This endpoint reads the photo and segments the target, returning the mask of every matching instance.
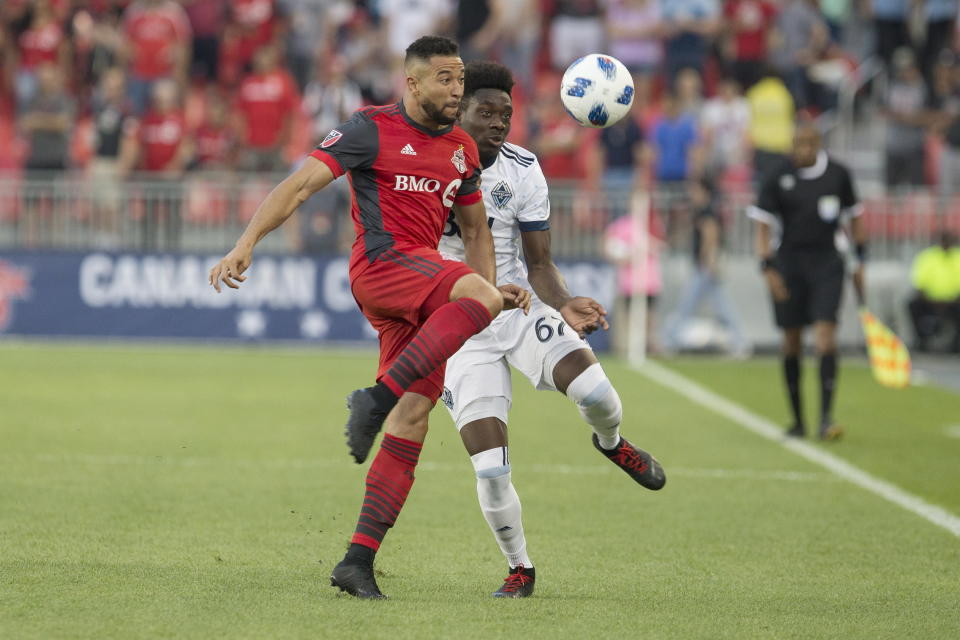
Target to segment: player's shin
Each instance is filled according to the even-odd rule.
[[[837,375],[837,357],[835,353],[826,353],[821,356],[819,369],[821,390],[821,425],[828,425],[832,423],[832,407]]]
[[[521,515],[522,510],[519,497],[512,483],[509,461],[507,455],[507,447],[498,447],[470,456],[478,478],[477,487],[478,497],[482,512],[511,568],[522,565],[528,569],[534,566],[527,553]]]
[[[801,368],[800,357],[797,355],[785,355],[783,362],[784,377],[790,403],[794,418],[794,424],[792,428],[802,435],[804,424],[801,394]]]
[[[366,481],[366,489],[358,522],[351,543],[369,548],[376,552],[388,530],[394,525],[414,482],[414,473],[422,446],[420,443],[386,434],[382,442],[381,447],[369,469]]]
[[[614,449],[620,441],[619,425],[622,419],[622,405],[618,394],[598,362],[587,368],[568,385],[566,395],[576,403],[584,420],[591,426],[601,447],[608,450]]]

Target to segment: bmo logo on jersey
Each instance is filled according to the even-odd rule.
[[[435,179],[404,175],[395,175],[394,191],[406,191],[424,193],[432,193],[440,191],[440,182]],[[446,186],[443,191],[442,198],[444,206],[448,207],[452,207],[454,203],[454,199],[462,183],[462,179],[455,179]]]
[[[439,191],[440,187],[440,183],[438,180],[406,175],[395,175],[396,183],[394,189],[398,191],[409,191],[430,193]]]

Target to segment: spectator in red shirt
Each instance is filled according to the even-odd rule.
[[[221,60],[220,79],[224,84],[234,85],[248,68],[257,51],[265,46],[278,43],[279,23],[274,0],[233,0],[230,4],[229,21],[224,31],[221,42],[220,56]]]
[[[153,177],[176,179],[181,176],[192,155],[192,145],[188,135],[184,114],[179,102],[177,84],[169,78],[154,83],[151,108],[140,122],[137,137],[136,165],[140,170],[154,174]]]
[[[149,193],[150,197],[145,198],[142,225],[142,249],[151,250],[158,248],[161,228],[168,249],[179,249],[182,204],[184,196],[182,178],[193,154],[193,145],[187,131],[184,113],[180,105],[176,81],[168,78],[154,82],[151,108],[140,122],[136,138],[136,165],[153,184]]]
[[[731,72],[744,91],[748,89],[761,79],[767,52],[768,31],[773,27],[777,12],[777,6],[766,0],[728,0],[724,5],[724,17],[727,31],[732,37],[730,56]]]
[[[130,102],[136,113],[141,114],[146,108],[156,81],[165,78],[174,78],[185,88],[190,55],[191,30],[187,16],[180,4],[172,0],[136,0],[125,10],[123,27],[129,71],[127,86]]]
[[[208,99],[206,117],[194,134],[196,149],[196,168],[203,170],[230,170],[234,164],[235,138],[228,122],[228,111],[225,102],[217,94],[212,94]]]
[[[61,73],[65,73],[68,53],[68,43],[50,0],[36,0],[25,16],[27,27],[16,36],[17,58],[15,89],[18,108],[22,110],[32,101],[38,90],[38,69],[41,65],[48,64],[58,67]]]
[[[541,86],[536,100],[532,105],[531,133],[530,148],[537,154],[543,171],[548,180],[584,180],[587,176],[587,157],[595,144],[596,136],[594,132],[580,125],[566,113],[560,101],[555,99],[552,83],[543,82]]]
[[[218,58],[221,31],[226,15],[227,4],[226,0],[181,0],[190,22],[193,37],[192,46],[192,73],[207,80],[215,80],[217,76]]]
[[[290,138],[293,115],[299,107],[300,99],[293,79],[289,72],[279,67],[279,53],[273,45],[258,50],[254,57],[254,71],[243,80],[238,91],[237,104],[237,118],[238,138],[241,142],[240,168],[249,171],[283,171],[286,167],[282,153]]]

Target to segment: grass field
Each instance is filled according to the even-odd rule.
[[[378,559],[379,583],[392,600],[366,603],[337,595],[326,579],[345,547],[359,507],[365,468],[350,463],[341,437],[346,392],[368,382],[375,361],[370,353],[145,346],[97,346],[0,343],[0,638],[288,638],[955,638],[960,637],[960,538],[846,481],[612,361],[605,363],[625,402],[625,434],[659,456],[670,481],[661,493],[645,492],[591,449],[588,430],[562,396],[532,392],[523,380],[516,380],[511,440],[515,482],[523,500],[528,542],[538,573],[537,595],[529,600],[495,601],[488,596],[503,579],[505,565],[476,505],[473,473],[445,410],[436,410],[413,494]],[[960,442],[948,428],[960,423],[960,396],[928,387],[893,393],[873,384],[864,368],[852,364],[842,369],[837,414],[850,434],[829,451],[926,500],[960,515]],[[671,367],[778,423],[787,420],[777,364],[771,359],[741,363],[681,359]],[[815,369],[807,368],[808,398],[814,407]]]

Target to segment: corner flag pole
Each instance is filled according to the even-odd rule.
[[[628,344],[627,355],[628,363],[633,367],[642,367],[646,360],[647,326],[647,299],[648,259],[650,250],[649,235],[650,195],[647,191],[642,189],[634,192],[631,198],[631,214],[635,246],[631,253],[630,274],[632,289],[628,310]]]

